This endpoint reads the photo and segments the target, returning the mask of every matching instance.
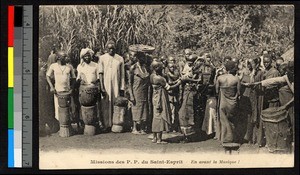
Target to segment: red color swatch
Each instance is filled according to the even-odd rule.
[[[8,6],[8,47],[13,47],[14,41],[14,6]]]

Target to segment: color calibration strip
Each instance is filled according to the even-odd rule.
[[[8,167],[11,168],[32,167],[32,6],[9,6],[8,9],[8,139]]]

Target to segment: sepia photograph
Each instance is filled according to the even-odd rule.
[[[155,4],[157,5],[46,5],[39,6],[39,31],[38,35],[39,85],[38,97],[39,117],[39,152],[39,166],[40,170],[77,169],[186,168],[200,169],[215,168],[271,168],[294,167],[295,138],[294,107],[294,5],[273,5],[269,4],[251,5]]]

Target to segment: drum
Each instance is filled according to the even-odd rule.
[[[261,118],[264,123],[264,125],[266,137],[267,144],[269,152],[290,152],[291,150],[292,144],[291,146],[292,138],[292,134],[287,117],[288,115],[288,111],[279,107],[272,107],[266,109],[262,111],[262,115]]]
[[[63,108],[59,106],[58,108],[59,118],[60,127],[59,134],[62,137],[70,137],[72,135],[71,131],[70,118],[71,114],[70,113],[70,109],[69,107]]]
[[[60,124],[62,125],[66,125],[70,124],[70,117],[71,119],[70,109],[69,107],[65,108],[63,108],[59,106],[58,105],[59,120]]]
[[[66,107],[70,107],[71,101],[71,99],[70,92],[57,92],[56,96],[57,96],[58,99],[58,103],[59,107],[66,108]]]
[[[123,131],[124,118],[125,116],[126,111],[126,107],[124,107],[114,106],[113,121],[112,132],[118,132],[118,133]]]
[[[82,116],[85,126],[84,131],[84,135],[95,135],[96,129],[96,124],[98,119],[97,118],[97,105],[93,105],[95,106],[81,106],[81,112]]]
[[[98,96],[98,87],[92,84],[87,85],[85,84],[84,84],[80,86],[79,91],[79,101],[82,106],[94,106],[96,104]]]

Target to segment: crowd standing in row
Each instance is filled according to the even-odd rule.
[[[129,103],[126,112],[124,122],[133,134],[144,134],[153,132],[153,143],[167,143],[161,139],[163,132],[181,132],[184,136],[183,142],[189,142],[191,136],[204,131],[208,135],[215,134],[214,139],[219,139],[221,143],[246,142],[272,148],[273,139],[266,130],[262,117],[263,110],[273,107],[281,107],[277,109],[288,110],[288,128],[294,130],[294,113],[293,109],[294,85],[294,61],[286,62],[280,57],[274,58],[265,50],[263,55],[247,59],[238,59],[227,56],[218,62],[212,59],[208,52],[204,52],[200,55],[196,55],[191,49],[185,49],[183,59],[175,56],[155,57],[146,52],[130,51],[122,57],[116,53],[115,43],[111,41],[107,44],[106,54],[101,55],[88,48],[82,48],[80,55],[81,61],[75,70],[72,65],[66,53],[53,49],[53,53],[49,56],[47,65],[40,65],[40,125],[43,131],[46,123],[50,128],[52,132],[56,132],[60,129],[55,126],[53,118],[59,119],[59,115],[56,95],[48,93],[68,92],[72,94],[71,120],[76,123],[81,123],[80,108],[80,103],[78,99],[78,87],[82,84],[93,84],[100,88],[97,104],[97,123],[100,132],[110,132],[113,124],[114,106],[119,97],[126,97]],[[288,134],[282,139],[288,139]],[[293,138],[289,141],[293,143]]]

